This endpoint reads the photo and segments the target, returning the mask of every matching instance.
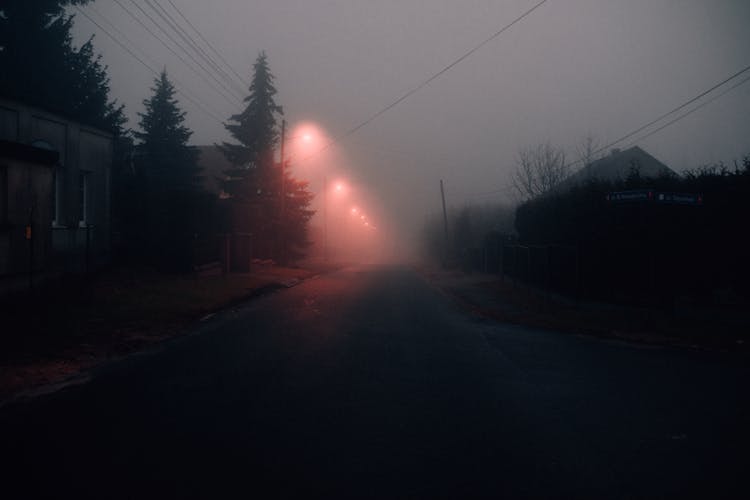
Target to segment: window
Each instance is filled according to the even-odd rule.
[[[88,225],[89,221],[90,197],[89,188],[90,188],[89,184],[90,172],[81,171],[79,175],[79,208],[78,212],[79,216],[79,226],[84,227]]]

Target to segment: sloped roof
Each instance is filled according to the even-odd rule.
[[[561,188],[567,189],[591,180],[614,181],[626,179],[635,168],[641,177],[652,178],[664,175],[674,175],[674,171],[638,146],[634,146],[623,151],[615,149],[610,154],[587,165],[573,174],[561,184]]]

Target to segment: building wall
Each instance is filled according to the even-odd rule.
[[[70,120],[38,108],[0,98],[0,139],[13,141],[59,152],[59,164],[54,168],[51,209],[52,213],[50,267],[56,271],[69,272],[80,272],[102,265],[108,261],[110,254],[111,169],[113,156],[113,138],[111,134]]]
[[[53,167],[46,165],[0,156],[0,188],[3,192],[0,201],[4,206],[0,210],[0,278],[10,279],[33,272],[42,274],[48,267],[51,249],[51,234],[50,227],[52,219],[51,200],[53,180]],[[31,239],[27,239],[26,226],[31,228]]]

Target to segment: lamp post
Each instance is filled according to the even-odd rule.
[[[280,223],[280,259],[282,263],[286,263],[286,248],[285,227],[286,223],[285,218],[286,193],[285,170],[285,165],[286,161],[285,154],[285,140],[286,122],[284,118],[282,120],[280,151],[280,163],[281,185]]]
[[[324,261],[328,261],[328,224],[327,209],[328,205],[327,200],[327,177],[328,176],[324,175],[323,182],[323,205],[324,233]]]
[[[281,196],[280,205],[280,223],[279,246],[279,255],[281,260],[285,262],[287,255],[287,249],[286,232],[287,228],[286,211],[286,168],[289,161],[287,154],[286,120],[282,119],[280,139],[280,192]],[[302,133],[293,133],[290,139],[294,141],[300,140],[308,146],[313,142],[315,132],[303,129]],[[292,142],[292,147],[294,147],[295,142]]]

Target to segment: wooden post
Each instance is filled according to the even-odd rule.
[[[445,196],[443,180],[441,178],[440,183],[440,188],[441,192],[442,204],[444,223],[444,228],[445,246],[443,260],[443,268],[447,267],[448,255],[449,249],[448,226]]]
[[[225,233],[224,238],[225,239],[224,243],[225,249],[224,247],[225,259],[225,271],[228,275],[231,271],[231,233]]]

